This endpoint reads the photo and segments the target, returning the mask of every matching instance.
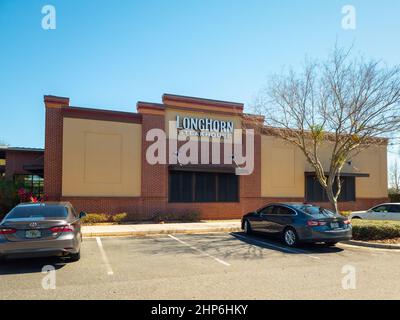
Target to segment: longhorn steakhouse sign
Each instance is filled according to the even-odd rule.
[[[228,139],[232,138],[232,134],[234,130],[233,122],[229,121],[218,120],[210,118],[201,118],[185,117],[181,118],[178,114],[176,117],[176,128],[179,132],[180,135],[191,136],[195,136],[217,138],[222,138]]]

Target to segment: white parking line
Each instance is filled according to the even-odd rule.
[[[300,254],[298,253],[304,254],[308,257],[311,258],[320,260],[319,259],[321,258],[313,255],[310,255],[307,251],[299,249],[296,248],[296,249],[286,247],[273,244],[252,238],[248,238],[248,237],[237,234],[235,234],[234,237],[236,237],[247,240],[267,246],[284,251],[291,253],[293,253]]]
[[[184,241],[181,240],[174,236],[170,235],[167,235],[171,238],[191,248],[191,249],[196,251],[213,259],[222,264],[226,266],[230,266],[230,264],[222,260],[207,253],[189,244]]]
[[[100,251],[104,262],[106,266],[107,272],[108,275],[112,275],[114,274],[110,264],[107,256],[103,247],[102,242],[100,237],[96,237],[96,240]]]

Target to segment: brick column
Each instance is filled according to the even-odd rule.
[[[155,104],[151,104],[139,102],[137,106],[138,111],[142,116],[142,161],[141,194],[143,202],[143,214],[148,218],[160,212],[164,212],[166,208],[168,193],[168,169],[167,165],[159,164],[152,165],[147,162],[146,157],[147,148],[154,142],[150,141],[146,141],[146,135],[148,131],[154,128],[162,129],[165,133],[165,109],[163,105]]]
[[[44,193],[48,196],[48,200],[59,201],[62,194],[62,154],[63,132],[63,123],[62,108],[68,106],[69,106],[69,98],[50,96],[44,96],[45,110],[46,108],[45,117],[45,141],[44,164]]]
[[[248,129],[254,129],[254,169],[251,175],[244,175],[240,177],[240,192],[241,204],[243,212],[253,210],[260,204],[261,190],[261,133],[260,129],[262,128],[264,119],[263,117],[253,116],[243,116],[242,122],[243,130]],[[246,148],[246,140],[244,135],[243,138],[243,150],[247,149]]]

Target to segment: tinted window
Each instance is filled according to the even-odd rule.
[[[187,172],[171,171],[169,177],[169,201],[174,202],[191,202],[193,197],[193,175],[191,172]]]
[[[63,218],[67,217],[68,213],[67,209],[63,206],[51,206],[31,205],[33,206],[28,205],[24,206],[18,206],[11,210],[11,212],[7,215],[6,219],[30,218],[42,218],[40,217],[46,218],[50,217],[59,218]]]
[[[310,202],[327,202],[329,201],[325,191],[315,176],[306,176],[306,200]],[[338,199],[340,202],[349,201],[355,201],[355,177],[341,177],[341,192]],[[335,193],[337,190],[337,182],[335,182],[333,188]]]
[[[217,200],[216,189],[216,175],[212,173],[197,173],[195,179],[195,201],[198,202],[214,202]]]
[[[400,211],[400,206],[398,205],[391,205],[391,212],[399,213]]]
[[[269,207],[266,207],[260,210],[259,213],[263,215],[268,214],[272,214],[273,212],[273,208],[275,207],[271,206],[267,206]]]
[[[234,174],[222,173],[194,172],[184,171],[175,171],[171,170],[169,173],[169,202],[235,202],[239,201],[239,180],[238,176]]]
[[[296,206],[296,208],[316,218],[327,217],[333,217],[338,216],[333,212],[331,211],[321,207],[309,205],[298,205],[300,206]]]
[[[277,214],[284,215],[293,215],[296,213],[291,209],[283,206],[279,206],[277,211]]]
[[[218,180],[217,178],[218,191],[217,193],[219,202],[234,202],[238,201],[239,197],[238,192],[239,194],[239,185],[238,187],[239,180],[237,175],[233,174],[227,174],[221,173],[217,175]]]
[[[372,211],[380,213],[379,212],[385,213],[383,212],[390,212],[390,206],[388,205],[380,205],[382,206],[378,206],[372,209]]]

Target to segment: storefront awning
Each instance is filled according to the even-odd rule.
[[[350,173],[342,172],[340,175],[340,176],[345,177],[370,177],[370,174],[368,173]],[[314,171],[312,172],[305,172],[305,175],[308,176],[314,176],[317,174]],[[329,174],[329,172],[325,172],[325,175],[328,176]]]
[[[200,165],[202,164],[197,165],[193,165],[189,164],[191,165],[169,165],[169,170],[174,171],[185,171],[202,172],[206,172],[225,173],[235,173],[236,166],[232,165]]]

